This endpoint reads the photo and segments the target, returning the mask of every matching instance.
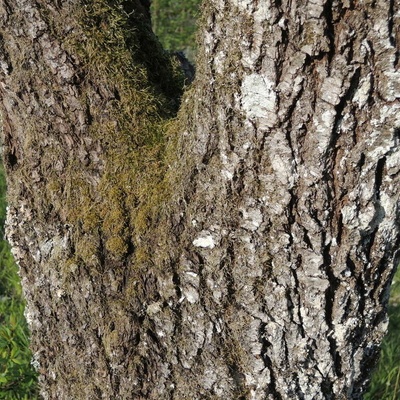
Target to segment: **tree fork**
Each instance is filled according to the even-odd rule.
[[[386,305],[399,242],[399,100],[398,43],[395,33],[399,9],[393,2],[296,2],[216,1],[204,4],[196,80],[184,97],[177,121],[173,119],[179,104],[181,76],[154,39],[140,2],[70,1],[65,3],[19,0],[12,4],[1,0],[1,87],[5,162],[9,189],[8,235],[21,270],[35,359],[41,373],[42,394],[46,398],[116,398],[331,399],[362,398],[387,324]]]

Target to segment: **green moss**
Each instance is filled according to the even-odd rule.
[[[21,195],[19,191],[22,186],[40,192],[40,196],[32,196],[32,208],[46,219],[53,219],[62,226],[70,226],[74,251],[73,258],[82,263],[96,264],[93,257],[101,258],[103,262],[121,260],[129,255],[133,263],[141,264],[151,257],[152,252],[144,239],[150,226],[154,227],[170,195],[171,172],[167,173],[173,157],[177,126],[175,120],[184,86],[184,77],[176,59],[163,50],[151,30],[150,22],[137,11],[124,9],[129,2],[132,8],[135,3],[118,0],[91,0],[71,11],[74,27],[66,33],[64,19],[42,15],[51,26],[51,33],[59,42],[75,69],[76,75],[68,84],[54,78],[54,72],[42,62],[30,69],[23,67],[32,59],[31,44],[23,43],[23,53],[13,55],[15,80],[28,87],[30,92],[37,93],[43,110],[40,116],[30,115],[24,134],[23,151],[27,161],[20,165],[11,177],[20,183],[12,186],[15,192],[9,195],[16,199]],[[54,106],[46,108],[42,105],[44,98],[54,98]],[[37,171],[39,179],[33,183],[31,171]],[[68,266],[59,268],[69,270]]]
[[[80,101],[87,108],[92,120],[89,130],[89,135],[101,149],[102,167],[100,175],[95,182],[90,180],[90,164],[86,170],[76,158],[68,158],[67,176],[74,177],[74,185],[64,185],[65,198],[60,213],[64,214],[67,223],[78,227],[89,240],[76,244],[77,256],[86,262],[98,251],[99,242],[95,237],[100,234],[112,259],[121,259],[134,248],[139,260],[143,260],[150,251],[141,249],[140,238],[153,223],[166,201],[168,193],[165,177],[167,169],[167,143],[171,135],[171,121],[175,118],[183,86],[183,75],[175,61],[162,49],[141,16],[134,12],[129,15],[124,11],[122,1],[95,0],[89,3],[78,16],[83,31],[70,35],[64,46],[73,54],[77,54],[86,76],[81,88]],[[108,93],[115,93],[115,98],[99,107],[93,100],[93,87],[103,88]],[[56,175],[47,185],[49,192],[54,194],[62,185]]]

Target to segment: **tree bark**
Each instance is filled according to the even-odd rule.
[[[288,1],[220,0],[204,4],[196,80],[184,96],[178,117],[174,118],[179,102],[181,76],[151,34],[142,2],[0,0],[1,61],[1,97],[5,160],[9,184],[8,236],[20,266],[36,363],[44,399],[361,399],[378,356],[379,346],[387,326],[386,308],[391,280],[398,261],[400,215],[399,208],[400,137],[399,6],[395,1]]]

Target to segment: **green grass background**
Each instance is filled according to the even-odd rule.
[[[14,262],[8,245],[4,238],[4,224],[6,208],[6,187],[3,168],[0,163],[0,400],[35,400],[39,398],[38,393],[37,376],[31,364],[32,355],[29,349],[29,332],[23,312],[25,304],[23,298],[17,267]],[[184,51],[189,59],[194,60],[196,49],[195,40],[196,20],[200,0],[153,0],[152,7],[152,16],[154,29],[166,49],[172,51]],[[400,270],[396,275],[392,286],[389,313],[390,321],[388,334],[383,343],[380,363],[375,370],[369,391],[365,396],[365,400],[400,400]]]
[[[382,345],[380,362],[374,372],[368,393],[364,397],[365,400],[373,400],[377,399],[388,400],[399,400],[400,398],[400,311],[400,268],[398,268],[391,287],[391,293],[388,311],[389,317],[389,328],[388,333],[385,338]]]

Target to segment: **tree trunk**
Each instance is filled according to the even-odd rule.
[[[20,266],[37,368],[40,372],[42,396],[46,399],[360,399],[370,377],[387,324],[386,306],[399,243],[400,120],[399,5],[393,1],[289,1],[221,0],[205,3],[201,23],[197,78],[184,96],[177,119],[181,78],[176,65],[163,52],[152,35],[146,11],[140,1],[90,1],[0,0],[1,64],[1,103],[3,119],[4,158],[8,174],[8,236]]]

